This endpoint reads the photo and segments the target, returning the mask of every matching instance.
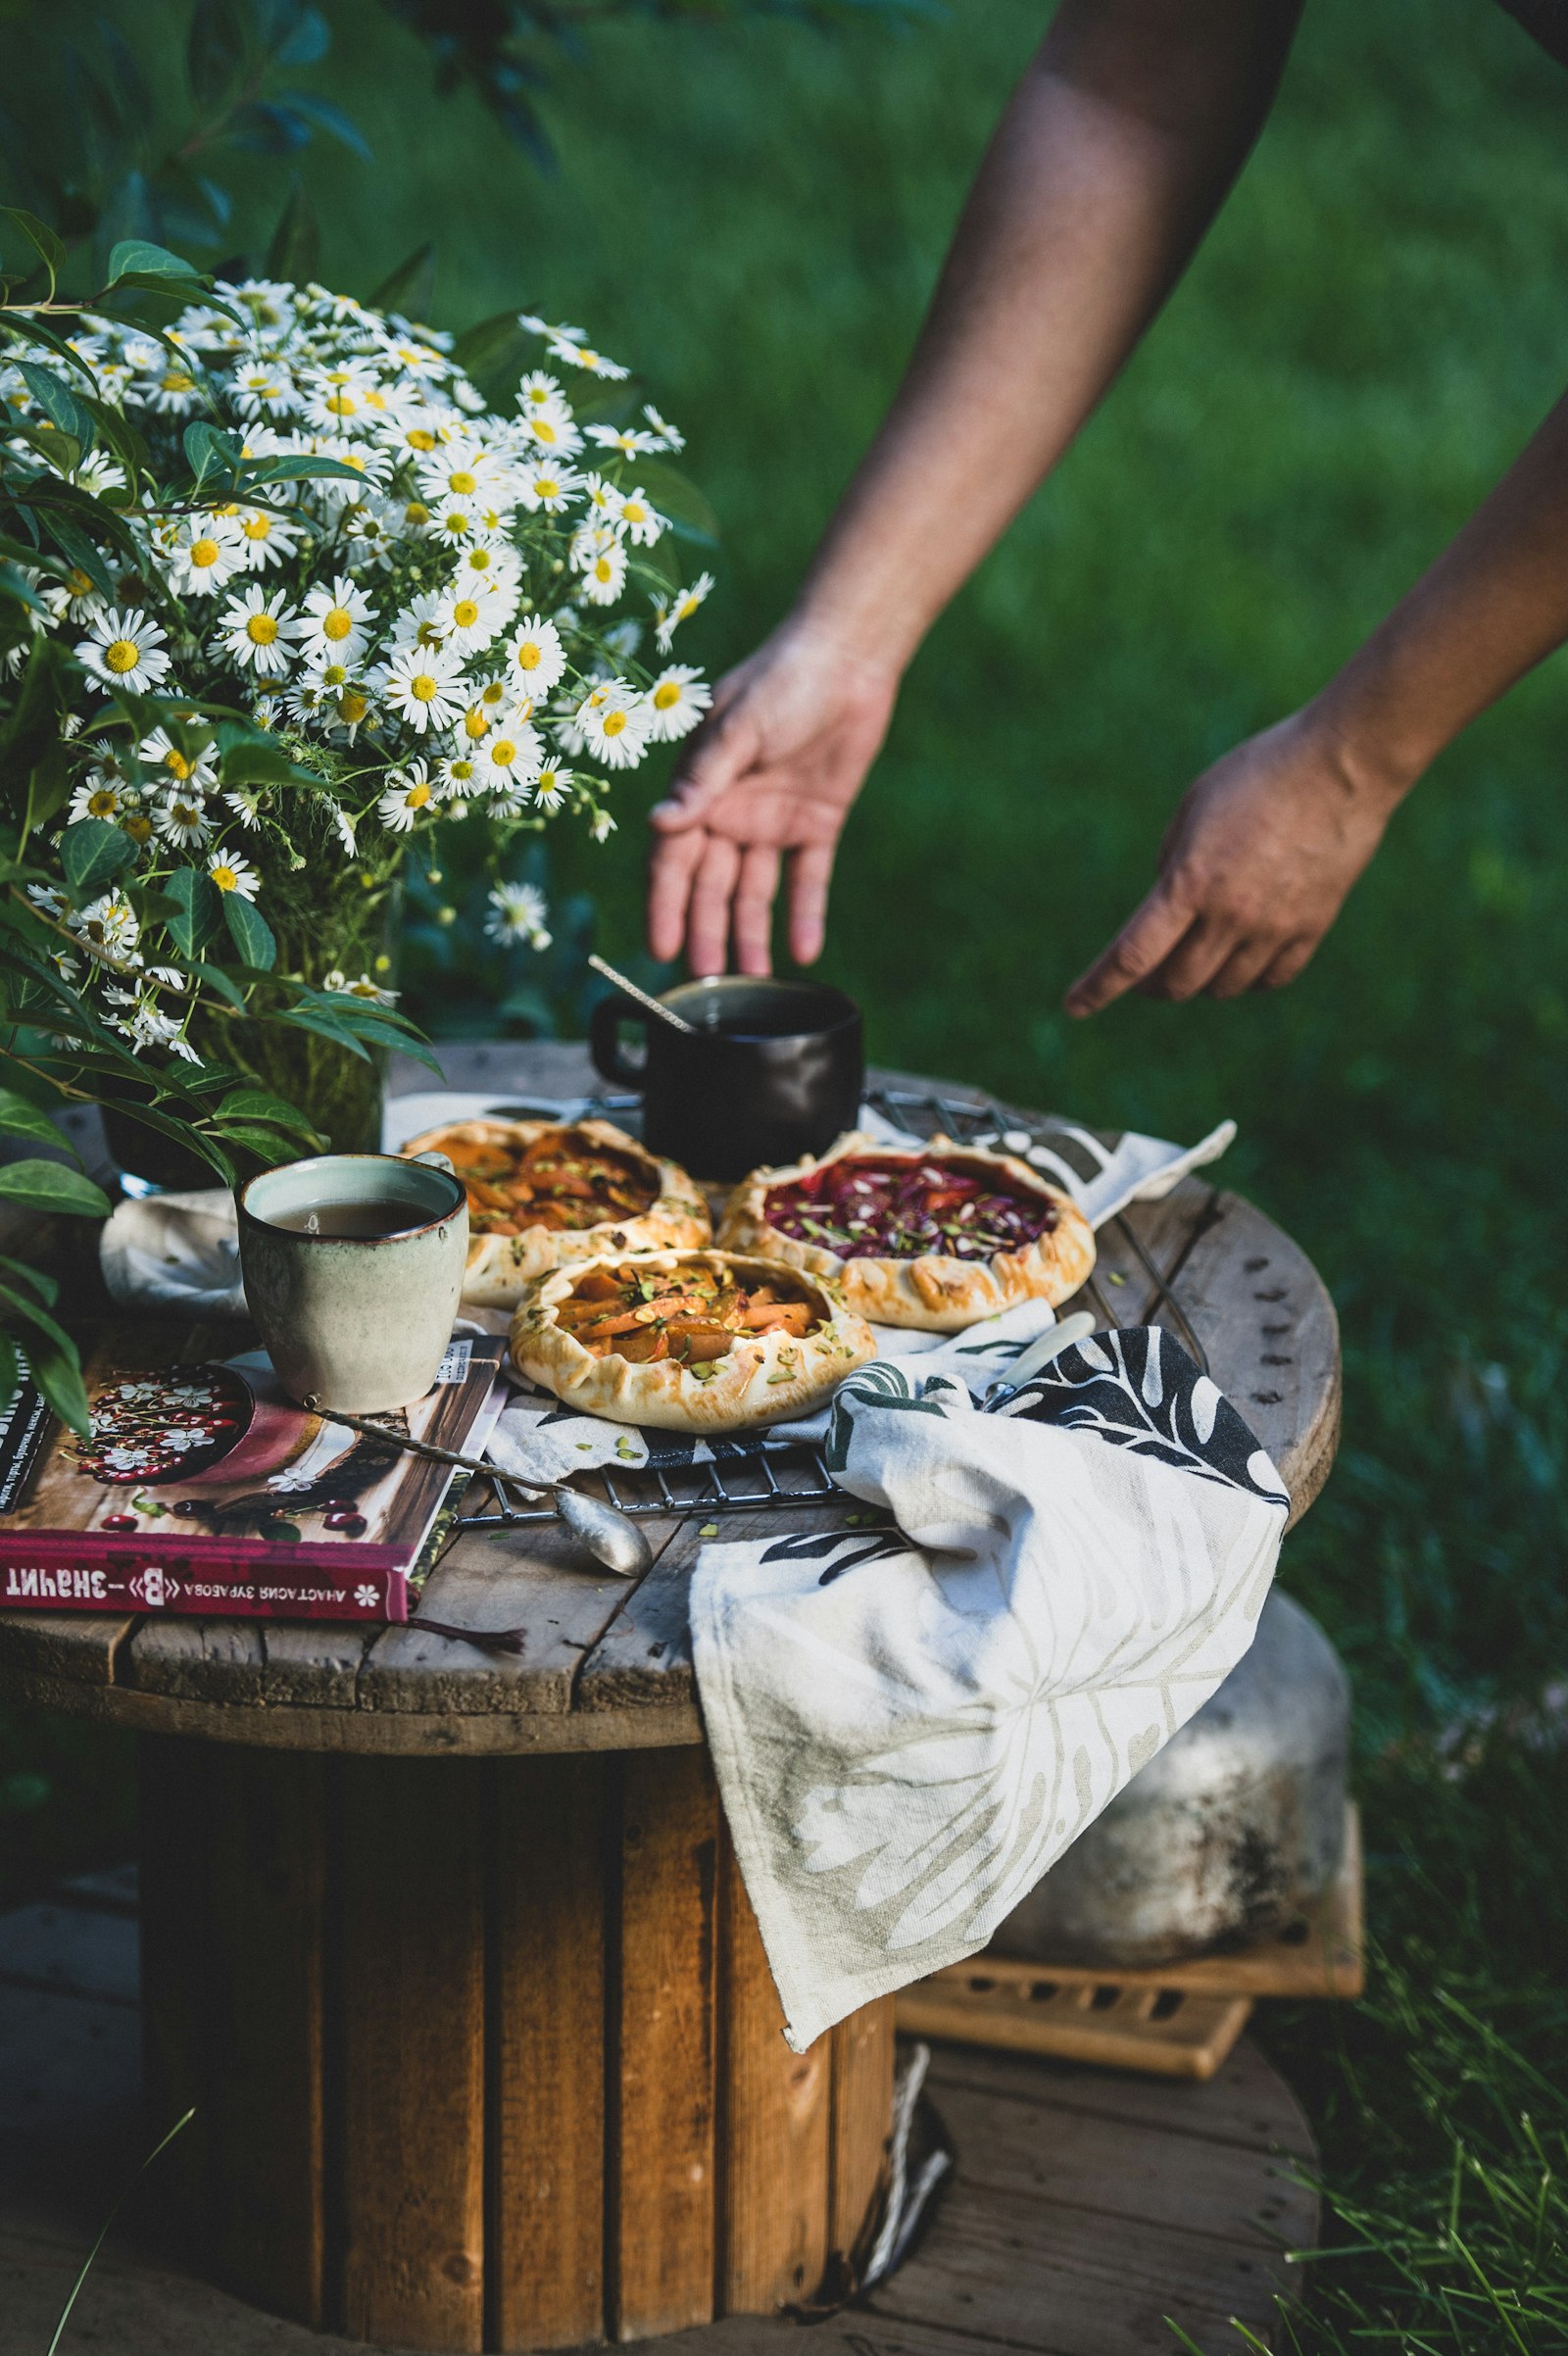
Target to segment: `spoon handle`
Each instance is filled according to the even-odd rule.
[[[661,1001],[644,990],[596,954],[591,954],[587,960],[594,969],[611,981],[623,993],[666,1024],[688,1035],[699,1036],[697,1027],[665,1006]]]
[[[496,1465],[398,1432],[379,1422],[321,1404],[317,1395],[311,1395],[301,1402],[307,1409],[322,1416],[325,1421],[341,1424],[368,1437],[388,1443],[397,1448],[444,1464],[486,1476],[492,1481],[543,1493],[555,1492],[560,1484],[535,1477],[503,1473]]]

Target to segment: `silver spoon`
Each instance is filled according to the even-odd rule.
[[[1059,1354],[1095,1331],[1096,1319],[1091,1313],[1080,1311],[1054,1325],[1032,1345],[1028,1346],[987,1392],[987,1404],[1020,1388]]]
[[[611,981],[627,996],[668,1025],[687,1035],[699,1035],[698,1028],[632,981],[596,954],[591,954],[587,961],[600,974]]]
[[[505,1504],[512,1487],[553,1497],[557,1514],[595,1558],[618,1576],[636,1580],[652,1568],[654,1557],[647,1536],[630,1515],[557,1481],[502,1473],[496,1465],[414,1438],[372,1420],[322,1404],[315,1394],[301,1403],[326,1419],[424,1458],[485,1476],[493,1482]]]

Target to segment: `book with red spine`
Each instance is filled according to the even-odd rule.
[[[86,1441],[57,1423],[27,1380],[0,1416],[0,1610],[405,1622],[466,1475],[398,1448],[399,1432],[459,1452],[481,1454],[504,1396],[499,1379],[505,1344],[489,1336],[454,1340],[428,1396],[380,1421],[391,1427],[384,1442],[302,1409],[285,1397],[263,1350],[225,1349],[223,1328],[123,1323],[107,1329],[85,1371],[93,1432]]]

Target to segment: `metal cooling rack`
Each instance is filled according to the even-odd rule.
[[[632,1516],[787,1512],[831,1504],[854,1509],[856,1500],[831,1481],[819,1446],[805,1446],[671,1468],[650,1465],[615,1474],[602,1467],[585,1477],[611,1503]],[[917,1135],[941,1132],[962,1145],[1021,1135],[1029,1145],[1042,1144],[1066,1159],[1069,1151],[1057,1124],[1033,1120],[989,1099],[957,1099],[939,1093],[887,1087],[868,1090],[865,1102],[892,1124]],[[1162,1273],[1127,1220],[1119,1213],[1106,1223],[1124,1242],[1182,1342],[1205,1373],[1210,1370],[1207,1353],[1176,1287]],[[464,1529],[513,1527],[547,1523],[557,1518],[549,1505],[518,1511],[504,1507],[497,1496],[498,1510],[464,1517]],[[641,1103],[636,1097],[602,1096],[587,1101],[585,1113],[634,1127]],[[1116,1329],[1123,1325],[1097,1275],[1091,1274],[1082,1290],[1102,1327]],[[499,1103],[488,1109],[497,1116],[527,1113],[527,1104]],[[850,1519],[869,1518],[862,1508]]]

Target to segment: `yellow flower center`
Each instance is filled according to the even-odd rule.
[[[647,519],[649,512],[641,503],[634,501],[627,501],[624,506],[622,512],[624,517],[628,522],[637,523]]]
[[[464,511],[451,511],[446,517],[445,527],[451,534],[466,534],[470,526],[469,516]]]
[[[666,711],[679,702],[681,691],[678,684],[666,681],[656,689],[652,699],[656,709],[662,711]]]
[[[449,476],[449,488],[456,496],[465,497],[471,495],[477,488],[476,478],[468,469],[457,468]]]
[[[403,519],[405,523],[428,523],[430,519],[430,512],[421,499],[411,499],[403,512]]]
[[[609,558],[602,555],[596,562],[594,568],[595,577],[602,582],[608,582],[612,578],[613,567]]]
[[[422,673],[415,675],[410,684],[412,696],[422,703],[428,703],[438,695],[438,682],[431,674]]]
[[[153,830],[151,821],[143,815],[129,816],[124,822],[124,830],[137,844],[144,844],[150,840]]]
[[[379,390],[373,388],[364,393],[365,404],[378,411],[384,411],[387,405],[384,396]]]
[[[516,650],[515,660],[519,668],[525,671],[530,671],[539,666],[542,661],[542,650],[537,642],[525,641],[520,643]]]
[[[481,701],[484,705],[492,707],[498,706],[505,699],[507,691],[503,681],[493,680],[482,689]]]
[[[164,756],[163,764],[174,777],[182,781],[191,776],[195,766],[194,761],[185,757],[175,747],[171,747]]]
[[[578,354],[578,361],[580,366],[591,369],[597,366],[599,358],[596,352],[586,348],[581,348]]]
[[[419,625],[416,634],[416,643],[425,648],[435,647],[443,643],[444,632],[434,621],[426,620]]]
[[[118,675],[124,675],[136,667],[140,660],[140,651],[136,644],[129,639],[120,638],[111,643],[106,651],[104,661],[107,668]]]
[[[535,437],[547,445],[552,445],[559,437],[554,423],[547,418],[538,418],[533,421],[532,429]]]
[[[74,598],[79,598],[89,593],[93,586],[90,578],[80,567],[73,566],[66,576],[66,586],[70,595]]]
[[[341,462],[362,472],[366,470],[367,461],[364,454],[352,451],[342,451],[337,454]]]
[[[358,691],[349,690],[340,698],[337,709],[340,716],[345,722],[356,723],[364,718],[368,710],[368,699]]]
[[[359,404],[348,391],[338,391],[328,396],[324,405],[329,413],[341,417],[349,417],[357,414]]]
[[[220,863],[210,869],[211,880],[220,892],[230,892],[237,888],[239,880],[237,873],[230,865]]]
[[[458,758],[448,763],[450,777],[456,782],[467,782],[474,774],[473,763],[468,760]]]
[[[105,788],[99,790],[89,797],[87,807],[88,812],[92,817],[107,819],[113,815],[119,805],[119,795],[112,789]]]
[[[187,372],[172,368],[162,378],[162,388],[168,393],[184,393],[194,389],[194,379]]]
[[[535,492],[540,499],[548,501],[560,495],[559,478],[543,475],[535,477]]]
[[[279,633],[278,620],[270,613],[260,612],[249,615],[246,624],[247,635],[256,646],[269,646],[275,642]]]
[[[193,542],[189,551],[192,567],[203,569],[210,568],[219,562],[220,555],[220,544],[212,538],[204,537]]]
[[[516,760],[516,747],[511,740],[501,739],[492,746],[489,756],[492,764],[504,768],[509,768]]]
[[[258,514],[247,518],[242,526],[245,537],[252,542],[264,542],[270,535],[271,527],[270,518],[264,515]]]
[[[419,782],[413,786],[407,797],[407,806],[414,810],[422,809],[431,799],[432,790],[427,783]]]
[[[411,447],[422,453],[433,451],[437,444],[435,435],[426,429],[416,427],[408,431],[406,438]]]
[[[482,549],[472,551],[467,560],[468,565],[471,570],[482,572],[488,569],[491,561],[489,551]]]
[[[182,828],[188,828],[199,824],[201,815],[200,811],[192,806],[176,801],[172,807],[172,814],[177,824]]]
[[[341,607],[333,607],[325,615],[322,626],[324,636],[334,642],[340,641],[349,635],[353,627],[353,616],[349,611]]]
[[[465,732],[470,741],[476,741],[484,736],[490,724],[489,716],[480,706],[476,705],[466,712],[464,723]]]
[[[453,618],[456,627],[466,629],[473,626],[479,618],[479,607],[472,599],[465,599],[458,602],[454,608]]]
[[[626,714],[619,711],[612,711],[605,715],[603,722],[603,733],[608,737],[613,737],[624,731],[626,724]]]

